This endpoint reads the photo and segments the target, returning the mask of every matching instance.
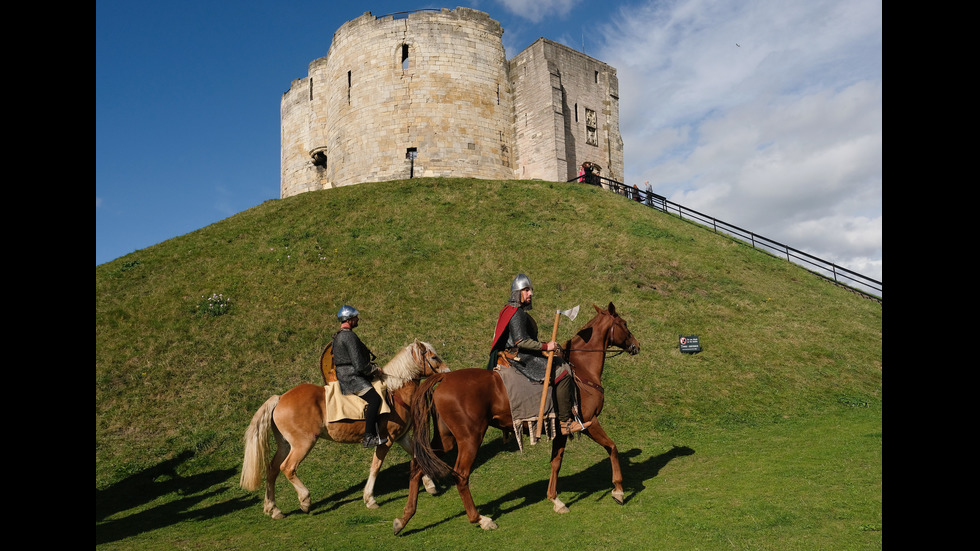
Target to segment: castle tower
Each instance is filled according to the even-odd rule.
[[[602,166],[602,176],[622,182],[624,165],[623,146],[619,128],[619,96],[617,71],[609,65],[562,45],[542,38],[514,57],[509,64],[509,72],[514,92],[515,126],[515,147],[518,157],[515,178],[565,181],[577,177],[579,168],[586,160]]]
[[[508,63],[501,40],[502,26],[483,12],[461,7],[451,10],[413,12],[404,17],[374,17],[369,12],[339,27],[327,55],[310,63],[308,76],[293,81],[281,101],[281,197],[343,185],[427,176],[445,176],[496,179],[534,178],[560,181],[574,177],[583,160],[602,164],[604,177],[622,176],[622,148],[618,119],[618,83],[614,68],[564,46],[541,39]]]

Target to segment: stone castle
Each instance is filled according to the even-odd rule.
[[[575,177],[584,161],[599,163],[604,177],[623,180],[623,146],[619,128],[618,81],[615,68],[565,46],[542,38],[508,61],[501,39],[503,30],[499,23],[480,11],[459,7],[376,17],[367,12],[337,29],[327,55],[310,63],[308,76],[293,81],[281,100],[281,197],[359,183],[422,177],[466,177],[490,179],[537,179],[563,182]]]

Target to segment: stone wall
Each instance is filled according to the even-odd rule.
[[[537,178],[549,180],[567,180],[577,176],[580,165],[587,161],[600,164],[604,177],[623,180],[623,146],[619,129],[618,79],[614,68],[563,45],[544,39],[540,39],[510,61],[510,73],[515,93],[515,131],[519,170],[517,178]]]
[[[602,175],[622,174],[622,147],[618,123],[618,82],[612,67],[543,38],[508,63],[501,40],[503,28],[485,13],[463,7],[435,12],[414,12],[403,18],[375,17],[368,12],[337,29],[327,56],[311,62],[308,77],[294,80],[281,102],[281,196],[358,183],[430,176],[450,176],[494,179],[533,178],[563,181],[574,176],[581,161],[595,161],[607,169]],[[597,113],[597,125],[586,144],[585,108]]]

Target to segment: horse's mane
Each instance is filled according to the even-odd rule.
[[[384,381],[389,391],[395,391],[402,387],[407,382],[418,377],[422,370],[413,353],[413,347],[420,345],[424,347],[427,353],[434,352],[434,350],[430,344],[422,341],[417,341],[403,347],[381,370]]]
[[[567,341],[566,348],[570,348],[573,340],[577,337],[583,342],[586,343],[591,341],[593,326],[601,319],[605,316],[609,316],[613,318],[619,317],[614,310],[606,309],[600,309],[596,306],[597,314],[578,330],[574,336]],[[612,307],[611,302],[609,307]]]
[[[591,339],[591,332],[593,327],[600,319],[603,313],[608,314],[608,310],[604,312],[599,312],[584,325],[580,328],[572,338],[578,337],[584,342],[589,342]]]

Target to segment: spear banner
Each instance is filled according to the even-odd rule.
[[[540,438],[543,427],[543,419],[546,402],[547,393],[549,386],[555,350],[552,350],[548,352],[548,357],[542,393],[536,430],[536,437]],[[550,342],[556,341],[559,322],[562,315],[568,317],[570,321],[574,321],[579,311],[579,305],[567,310],[560,310],[556,311],[553,331]]]

